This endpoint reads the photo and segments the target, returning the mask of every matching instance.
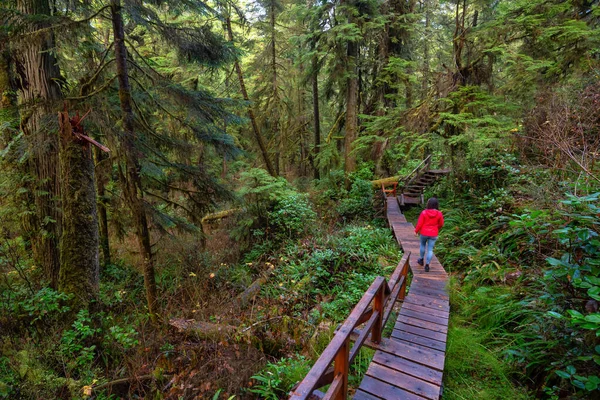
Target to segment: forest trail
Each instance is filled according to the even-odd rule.
[[[377,277],[346,319],[338,328],[334,336],[306,376],[290,394],[289,400],[302,400],[325,399],[346,400],[348,393],[348,383],[349,367],[363,345],[377,350],[354,397],[359,400],[390,399],[438,399],[441,395],[449,314],[449,297],[446,289],[448,276],[436,257],[432,258],[429,273],[416,263],[420,243],[414,232],[414,227],[401,212],[397,198],[394,194],[385,197],[384,204],[389,225],[405,254],[388,280],[381,276]],[[382,332],[397,300],[403,303],[390,338],[382,338]],[[406,295],[408,269],[414,273],[411,284]],[[317,390],[330,384],[326,393]]]
[[[416,264],[417,256],[412,256],[410,263],[410,268],[413,274],[413,279],[395,324],[391,338],[382,340],[353,399],[438,399],[441,394],[442,377],[444,366],[449,313],[449,298],[446,287],[448,275],[435,256],[432,260],[429,272],[425,272],[423,267]],[[393,197],[386,197],[386,213],[389,225],[405,254],[419,255],[419,239],[414,233],[414,226],[408,222],[400,210],[397,199]]]

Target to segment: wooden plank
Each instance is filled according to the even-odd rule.
[[[421,306],[448,312],[450,308],[448,302],[440,302],[435,300],[435,299],[417,296],[415,294],[414,296],[408,295],[404,300],[404,302],[410,303]]]
[[[395,329],[403,331],[428,338],[440,341],[445,343],[446,341],[447,335],[444,333],[433,331],[428,329],[406,324],[397,323],[394,328]]]
[[[416,285],[411,285],[409,293],[425,296],[431,297],[442,300],[447,301],[449,300],[449,296],[447,293],[426,288],[422,286]]]
[[[443,372],[414,362],[385,352],[377,351],[371,361],[384,365],[388,367],[405,373],[440,386],[442,383],[442,376]]]
[[[423,294],[417,293],[410,293],[410,290],[407,298],[409,298],[410,302],[421,305],[430,306],[428,307],[446,309],[449,311],[449,303],[448,299],[441,299]]]
[[[401,384],[401,388],[410,392],[431,400],[437,400],[440,393],[440,387],[434,384],[419,379],[376,363],[371,363],[366,373],[366,375],[373,377],[391,384],[397,387]]]
[[[382,399],[391,400],[420,400],[425,399],[420,396],[374,378],[366,375],[360,385],[359,390],[372,394]]]
[[[354,396],[353,397],[354,400],[381,400],[381,398],[370,394],[361,390],[357,390]]]
[[[379,350],[380,351],[391,354],[395,356],[404,358],[413,362],[427,366],[441,371],[443,369],[445,354],[444,352],[415,344],[407,342],[390,339],[380,345]]]
[[[443,291],[448,292],[447,284],[447,280],[433,279],[423,275],[413,277],[412,284]]]
[[[449,311],[439,310],[441,309],[436,309],[424,306],[422,306],[408,302],[403,302],[401,310],[408,310],[417,312],[437,317],[448,319],[449,317]]]
[[[416,335],[409,332],[398,330],[393,330],[391,337],[400,340],[398,341],[406,342],[410,343],[414,345],[415,344],[433,349],[440,351],[445,351],[446,347],[446,343],[432,339],[427,338],[422,336]]]
[[[406,324],[433,331],[442,333],[447,334],[448,328],[446,324],[440,324],[424,320],[420,317],[415,317],[403,315],[401,313],[398,317],[396,325],[402,324]]]
[[[425,312],[420,312],[414,311],[404,307],[402,307],[400,311],[399,315],[405,317],[409,317],[425,321],[434,323],[438,325],[445,326],[445,330],[447,333],[448,321],[448,317],[441,317],[429,314]],[[406,322],[405,320],[401,322]],[[400,321],[400,319],[397,320]]]
[[[437,273],[431,274],[427,273],[420,275],[414,277],[412,284],[429,290],[433,290],[442,292],[448,295],[447,279],[435,279],[440,275],[444,275]]]

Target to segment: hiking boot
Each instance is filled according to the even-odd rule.
[[[429,272],[430,269],[429,264],[426,264],[425,267],[425,272]]]
[[[424,259],[420,258],[417,260],[417,264],[421,266],[422,266],[424,265],[423,260]]]

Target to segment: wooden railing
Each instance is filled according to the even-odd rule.
[[[336,333],[331,341],[307,375],[291,393],[289,400],[307,400],[313,398],[346,400],[348,393],[348,379],[349,367],[370,335],[370,343],[377,344],[381,342],[382,332],[387,322],[396,301],[404,299],[406,292],[406,281],[409,268],[410,253],[406,253],[392,274],[388,282],[381,276],[377,277]],[[328,391],[324,394],[317,391],[320,387],[330,384]],[[356,338],[352,347],[350,347],[350,340]],[[356,328],[363,324],[365,325],[361,330]]]
[[[405,188],[409,186],[414,180],[417,176],[418,177],[422,170],[428,169],[431,162],[431,155],[428,155],[409,175],[404,178],[402,187]]]
[[[392,188],[390,189],[386,189],[384,184],[382,182],[381,189],[382,187],[383,197],[385,198],[389,196],[387,195],[391,195],[392,197],[396,197],[397,189],[398,182],[394,182],[390,185],[392,185]]]

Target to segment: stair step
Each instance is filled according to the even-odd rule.
[[[445,175],[450,173],[452,171],[449,169],[441,169],[439,170],[429,170],[425,172],[428,174],[432,174],[440,176],[441,175]]]

